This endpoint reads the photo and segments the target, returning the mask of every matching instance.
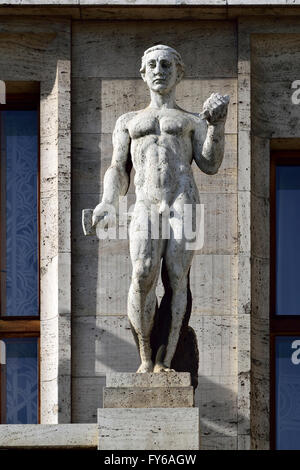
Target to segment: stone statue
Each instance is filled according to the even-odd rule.
[[[145,109],[124,114],[117,121],[113,135],[113,151],[112,162],[105,175],[102,201],[92,212],[92,227],[100,223],[108,226],[107,204],[118,206],[120,196],[124,196],[128,189],[132,164],[135,170],[136,201],[129,230],[132,277],[128,298],[128,315],[140,354],[141,364],[137,372],[167,372],[177,368],[173,361],[183,326],[187,327],[191,309],[191,298],[189,284],[189,273],[194,251],[186,248],[186,238],[182,232],[180,237],[175,235],[175,223],[183,219],[185,205],[196,206],[199,202],[199,195],[193,176],[191,165],[193,159],[204,173],[211,175],[217,173],[223,159],[224,147],[224,128],[227,112],[229,97],[214,93],[205,101],[202,114],[189,113],[176,105],[175,88],[184,75],[184,66],[180,54],[172,48],[164,45],[157,45],[146,50],[142,58],[141,74],[150,91],[151,99],[150,105]],[[150,228],[151,215],[154,211],[159,219],[167,220],[170,230],[170,238],[151,237]],[[155,290],[160,272],[165,290],[165,295],[158,310]],[[155,318],[159,309],[161,318]],[[187,345],[193,340],[186,339]],[[194,356],[198,354],[197,345]]]

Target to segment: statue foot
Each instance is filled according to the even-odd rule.
[[[153,372],[156,373],[171,372],[175,372],[175,370],[168,367],[162,363],[156,363],[154,367],[154,368]]]
[[[142,362],[136,373],[142,373],[153,372],[153,365],[152,361],[144,361],[146,362]]]

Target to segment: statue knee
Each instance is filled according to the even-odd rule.
[[[183,276],[182,273],[180,274],[176,272],[172,272],[174,273],[169,273],[169,286],[173,293],[175,293],[179,291],[181,292],[187,289],[187,276]]]
[[[152,287],[155,277],[156,271],[156,267],[150,258],[145,259],[136,261],[133,267],[133,271],[132,280],[136,287],[140,290],[148,290]]]

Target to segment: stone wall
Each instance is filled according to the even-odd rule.
[[[252,111],[252,194],[251,198],[252,254],[252,326],[251,330],[252,354],[252,420],[252,448],[269,449],[270,377],[270,330],[269,326],[270,264],[270,209],[269,205],[270,189],[270,151],[272,147],[286,149],[299,148],[299,139],[300,107],[292,103],[292,83],[300,77],[300,18],[293,18],[292,22],[270,20],[264,23],[264,34],[262,34],[262,22],[248,22],[247,29],[251,39]]]
[[[178,49],[186,64],[186,75],[177,92],[178,104],[187,110],[201,112],[203,101],[215,90],[231,96],[226,130],[225,159],[217,175],[207,176],[194,167],[195,177],[205,209],[205,236],[203,249],[196,252],[191,271],[191,285],[193,300],[191,323],[197,334],[200,355],[199,384],[196,394],[196,405],[200,408],[202,449],[241,449],[250,447],[250,423],[253,448],[268,449],[269,445],[269,169],[270,147],[299,148],[300,107],[291,104],[291,83],[300,78],[300,18],[291,16],[288,6],[280,19],[282,1],[265,10],[263,6],[252,11],[259,16],[235,18],[242,9],[229,9],[230,2],[214,2],[214,8],[177,8],[163,9],[164,21],[148,21],[149,15],[159,19],[162,9],[127,9],[117,11],[127,21],[116,21],[116,8],[103,6],[88,10],[88,2],[75,2],[73,9],[62,3],[58,14],[69,18],[25,18],[25,14],[46,15],[46,9],[32,10],[29,5],[38,7],[39,2],[29,1],[23,18],[18,7],[13,18],[3,16],[9,5],[0,10],[0,79],[8,81],[40,82],[41,92],[41,424],[74,423],[96,423],[98,407],[102,406],[102,391],[107,373],[113,371],[128,372],[137,370],[138,355],[125,313],[131,270],[127,240],[104,241],[82,236],[81,209],[95,206],[101,199],[103,176],[110,162],[112,151],[111,136],[116,119],[123,113],[142,108],[149,103],[148,91],[139,74],[140,58],[144,50],[155,43],[165,43]],[[132,183],[129,190],[129,205],[135,201]],[[72,135],[72,189],[70,179],[71,131]],[[72,292],[69,286],[72,260]],[[276,17],[258,17],[264,12]],[[161,297],[163,288],[159,285],[157,295]],[[130,15],[142,21],[129,20]]]

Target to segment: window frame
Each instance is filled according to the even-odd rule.
[[[37,262],[38,278],[38,315],[30,316],[12,316],[2,315],[2,309],[3,301],[2,296],[3,284],[3,277],[1,274],[3,268],[2,259],[3,259],[2,252],[6,249],[5,240],[5,224],[2,224],[2,214],[1,216],[0,245],[0,256],[1,264],[0,277],[0,339],[11,338],[16,338],[37,337],[38,365],[37,363],[38,371],[38,423],[40,423],[41,416],[40,395],[41,376],[40,357],[40,311],[41,307],[40,296],[40,267],[41,245],[40,214],[40,165],[41,161],[40,156],[40,95],[38,90],[36,93],[11,93],[6,95],[6,104],[0,104],[0,111],[13,110],[36,110],[38,118],[38,157],[37,180],[37,222],[38,244],[38,258]],[[3,420],[5,416],[5,396],[5,388],[6,366],[1,364],[0,369],[0,424],[6,424]],[[0,164],[0,207],[2,207],[2,169]],[[0,112],[0,130],[2,125]],[[2,148],[0,148],[0,155],[2,152]]]
[[[300,165],[300,150],[272,150],[270,157],[270,300],[269,322],[270,326],[270,446],[271,450],[276,450],[276,355],[276,347],[275,342],[277,336],[300,336],[300,315],[279,315],[275,313],[276,309],[276,167],[279,165]]]

